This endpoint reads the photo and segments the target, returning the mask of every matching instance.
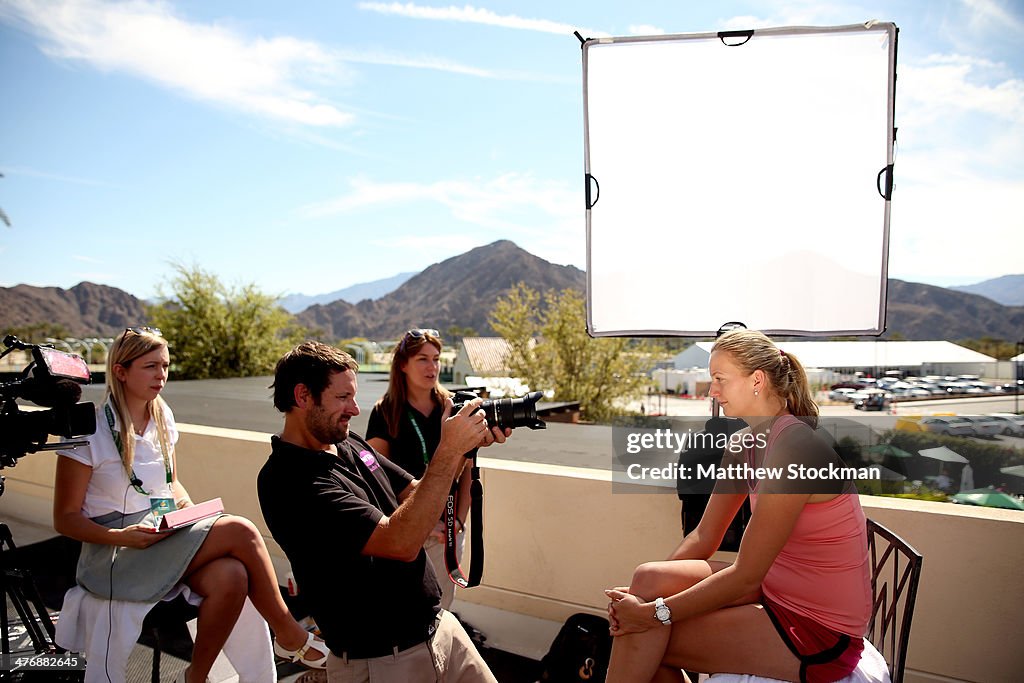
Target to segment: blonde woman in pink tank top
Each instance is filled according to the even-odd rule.
[[[758,331],[736,330],[721,335],[710,356],[711,396],[718,400],[726,416],[743,418],[749,426],[734,437],[722,464],[783,471],[783,477],[732,481],[719,479],[698,528],[686,536],[666,561],[645,563],[636,568],[629,586],[607,590],[613,647],[607,679],[608,683],[684,681],[682,670],[759,675],[783,680],[831,683],[849,675],[859,660],[871,607],[865,519],[852,482],[800,479],[800,467],[824,467],[839,457],[814,434],[818,415],[802,365]],[[709,560],[719,546],[731,520],[748,495],[753,510],[734,563]]]

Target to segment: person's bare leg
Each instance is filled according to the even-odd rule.
[[[247,592],[246,570],[243,564],[234,558],[221,557],[202,566],[186,579],[186,583],[197,593],[205,597],[199,607],[196,635],[191,663],[188,669],[188,681],[203,682],[232,630],[244,603]]]
[[[749,604],[720,609],[673,625],[671,637],[663,659],[663,665],[708,673],[726,673],[747,674],[784,680],[799,680],[799,662],[779,635],[761,604]]]
[[[244,565],[247,577],[247,593],[254,606],[267,622],[281,646],[290,650],[296,650],[305,644],[308,634],[293,618],[281,595],[272,563],[261,534],[250,521],[242,517],[228,515],[218,519],[208,531],[206,539],[192,560],[186,572],[186,578],[193,572],[217,558],[228,557],[236,559]],[[316,653],[310,653],[309,659],[319,659]]]
[[[670,628],[656,623],[646,632],[614,636],[607,678],[608,683],[664,681],[672,680],[659,670],[675,624]],[[695,584],[727,565],[723,563],[694,560],[678,560],[642,564],[636,569],[630,584],[630,593],[646,602],[678,593]],[[675,681],[682,681],[681,672]]]
[[[651,679],[651,683],[691,683],[689,679],[686,677],[684,672],[677,668],[661,666],[655,674],[655,676]]]

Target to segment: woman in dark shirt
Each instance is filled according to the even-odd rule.
[[[445,402],[452,394],[439,384],[441,341],[435,329],[413,329],[405,334],[395,350],[391,366],[388,390],[372,409],[368,420],[367,441],[379,454],[392,460],[416,478],[421,478],[440,440],[441,420]],[[444,522],[440,519],[424,547],[435,569],[442,591],[442,607],[448,610],[454,598],[454,585],[446,576],[444,556],[445,552]],[[464,525],[470,502],[470,474],[468,466],[460,476],[456,506],[457,549],[460,557],[464,544]]]

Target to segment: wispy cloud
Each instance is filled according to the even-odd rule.
[[[942,174],[951,178],[1021,178],[1019,159],[1024,153],[1024,79],[1003,76],[1008,70],[1005,65],[959,55],[933,55],[917,63],[901,67],[897,98],[897,120],[901,154],[933,154],[940,163],[923,164],[920,169],[929,175]]]
[[[221,25],[191,23],[175,15],[173,6],[156,0],[138,0],[128,3],[104,3],[93,0],[69,0],[41,3],[24,0],[11,0],[0,6],[0,18],[11,20],[42,38],[42,50],[54,59],[85,62],[101,70],[124,72],[147,79],[200,100],[208,101],[264,117],[313,126],[344,126],[353,122],[353,115],[324,100],[305,84],[317,81],[344,81],[349,77],[343,61],[316,43],[291,37],[249,38]]]
[[[864,14],[858,14],[858,8],[848,5],[840,5],[819,0],[774,0],[757,4],[767,12],[765,16],[749,15],[739,15],[723,19],[720,23],[720,28],[727,30],[738,30],[792,26],[821,26],[856,23],[884,17],[871,16],[866,9]]]
[[[1002,66],[985,60],[955,54],[951,55],[932,55],[919,64],[901,68],[901,96],[907,95],[914,104],[929,110],[933,117],[940,117],[951,109],[982,113],[1009,121],[1024,121],[1024,80],[1009,78],[992,83],[985,71],[1002,71]]]
[[[320,218],[342,214],[373,206],[405,204],[415,202],[430,202],[446,207],[454,217],[482,227],[505,229],[520,226],[506,218],[512,213],[528,209],[555,218],[578,214],[578,190],[570,190],[563,182],[541,181],[528,174],[509,173],[490,179],[469,179],[441,180],[429,183],[403,182],[378,182],[362,177],[350,179],[350,191],[337,198],[304,206],[300,210],[301,215],[308,218]]]
[[[115,185],[101,180],[67,175],[42,171],[26,167],[3,167],[3,173],[9,176],[25,176],[58,181],[68,183],[99,187],[115,187]]]
[[[304,218],[317,219],[367,211],[367,215],[377,215],[384,208],[408,211],[410,206],[439,206],[454,220],[467,226],[462,232],[451,231],[442,238],[432,231],[428,236],[420,231],[401,236],[391,236],[380,245],[416,250],[430,258],[450,256],[502,237],[513,239],[525,249],[554,263],[582,265],[585,261],[584,243],[582,239],[583,213],[578,187],[572,189],[564,182],[541,179],[527,173],[507,173],[496,177],[440,180],[428,183],[406,182],[381,182],[362,177],[349,179],[349,191],[336,198],[302,207],[299,212]]]
[[[459,22],[487,25],[513,29],[563,35],[570,35],[577,30],[586,37],[607,37],[607,33],[568,24],[542,19],[525,18],[510,14],[502,15],[488,10],[467,5],[461,6],[433,7],[408,3],[360,2],[358,7],[363,10],[418,19]]]
[[[337,48],[290,36],[250,37],[224,25],[192,23],[175,14],[175,7],[161,0],[137,0],[127,3],[105,3],[94,0],[57,0],[43,4],[26,0],[6,0],[0,4],[0,18],[40,37],[42,51],[56,60],[84,62],[100,70],[125,73],[148,80],[190,97],[272,120],[308,127],[346,127],[357,119],[357,109],[332,103],[316,91],[326,83],[348,85],[356,80],[351,65],[365,64],[447,72],[475,77],[517,80],[546,80],[542,76],[513,72],[499,73],[432,55],[411,55],[382,50]]]
[[[85,255],[72,255],[71,258],[76,261],[93,264],[100,264],[104,262],[100,259]]]
[[[662,35],[666,33],[664,29],[651,25],[642,24],[638,25],[630,25],[628,29],[629,34],[637,36],[654,35]]]
[[[499,75],[488,70],[451,61],[444,58],[428,55],[421,55],[417,56],[377,51],[351,51],[338,53],[340,57],[347,62],[401,67],[408,68],[434,70],[485,78],[495,78]]]
[[[473,248],[487,243],[487,239],[472,234],[460,233],[452,233],[450,234],[413,234],[395,237],[384,240],[370,240],[370,244],[375,247],[390,249],[403,249],[423,253],[431,258],[436,254],[463,253]]]
[[[1024,21],[1019,15],[1015,15],[1007,6],[993,0],[961,0],[966,9],[966,15],[968,26],[972,31],[983,32],[995,31],[1018,36],[1024,29]]]

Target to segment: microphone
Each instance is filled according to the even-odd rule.
[[[59,378],[48,380],[41,380],[36,377],[29,377],[20,384],[18,394],[23,398],[43,407],[69,406],[78,402],[82,394],[81,385],[71,379]]]
[[[141,488],[143,483],[141,479],[136,476],[132,475],[130,478],[130,482],[133,487],[137,487]]]

